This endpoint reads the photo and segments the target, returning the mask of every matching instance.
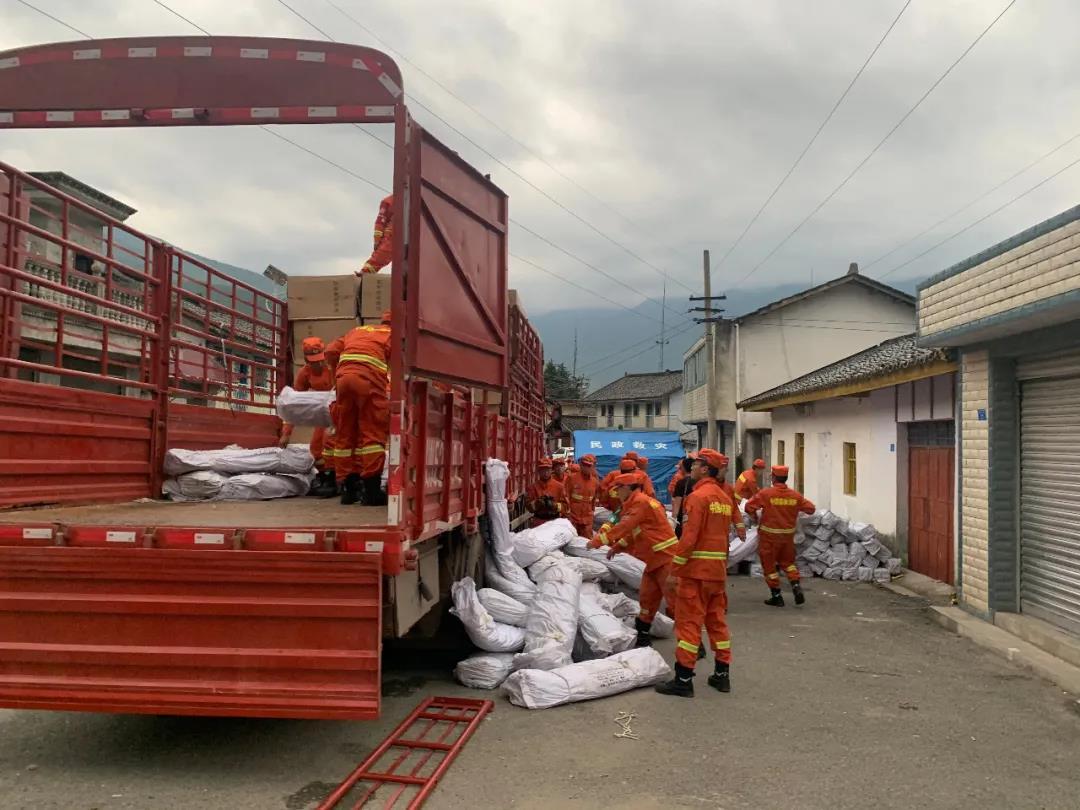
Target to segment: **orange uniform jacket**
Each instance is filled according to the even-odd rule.
[[[744,471],[739,475],[733,489],[735,497],[741,500],[753,497],[760,489],[757,482],[757,478],[755,470],[751,468]]]
[[[328,365],[324,363],[322,373],[316,373],[309,364],[305,364],[297,373],[294,380],[293,388],[297,391],[329,391],[334,389],[334,374]],[[282,434],[283,438],[291,437],[293,430],[293,425],[286,423],[283,428]]]
[[[616,493],[616,489],[614,485],[614,480],[620,473],[617,467],[604,476],[601,482],[599,489],[598,502],[603,506],[613,512],[618,510],[621,505]]]
[[[392,194],[382,200],[375,222],[373,231],[374,241],[373,251],[369,259],[362,267],[362,273],[376,273],[392,261],[393,230],[394,226],[393,206],[394,200]]]
[[[350,374],[375,372],[382,380],[388,378],[389,370],[391,328],[385,325],[357,327],[349,331],[345,336],[334,341],[327,347],[326,354],[336,356],[335,377],[340,378],[346,374]]]
[[[702,580],[726,580],[730,529],[733,524],[739,530],[742,526],[742,518],[736,503],[724,490],[716,479],[707,476],[699,482],[685,500],[686,517],[683,524],[682,537],[676,548],[672,576]]]
[[[569,475],[565,485],[566,495],[569,505],[570,517],[572,521],[591,527],[593,523],[594,505],[598,497],[600,480],[594,474],[588,477],[579,469]]]
[[[813,514],[816,506],[800,493],[784,484],[775,484],[759,491],[746,505],[746,511],[752,514],[762,510],[759,531],[772,538],[787,537],[794,537],[799,513]]]
[[[527,489],[527,506],[532,513],[537,513],[540,506],[539,501],[545,496],[550,497],[554,500],[560,517],[567,515],[569,510],[565,489],[562,483],[553,477],[546,481],[537,480]]]
[[[671,563],[674,550],[678,541],[668,520],[666,511],[659,502],[640,491],[634,491],[623,504],[619,521],[601,535],[603,544],[616,545],[629,551],[646,564],[646,571],[651,571]]]

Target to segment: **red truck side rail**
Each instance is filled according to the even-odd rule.
[[[0,707],[243,716],[365,718],[378,715],[384,577],[401,573],[412,546],[460,527],[471,531],[483,507],[483,460],[494,455],[512,462],[511,499],[522,494],[542,448],[542,418],[498,414],[472,401],[470,387],[506,393],[508,382],[535,379],[535,370],[515,373],[507,311],[507,202],[505,194],[412,121],[404,105],[400,71],[385,54],[357,46],[313,41],[230,37],[164,37],[62,43],[0,52],[0,128],[192,126],[354,122],[395,124],[394,194],[403,226],[395,231],[389,508],[383,524],[332,529],[306,525],[300,551],[289,528],[60,525],[34,522],[32,511],[0,528]],[[287,319],[283,302],[160,240],[142,234],[47,181],[0,164],[0,507],[39,503],[124,501],[160,493],[162,458],[170,447],[267,446],[278,434],[273,397],[289,377]],[[535,362],[538,345],[523,352]]]

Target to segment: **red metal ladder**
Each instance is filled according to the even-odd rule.
[[[429,697],[416,707],[404,721],[319,806],[317,810],[355,810],[364,806],[372,799],[385,797],[384,809],[402,807],[411,810],[421,807],[449,766],[483,719],[494,707],[493,701],[439,697]],[[384,758],[391,760],[382,768],[378,767]],[[429,762],[437,755],[443,757],[429,766]],[[400,799],[408,804],[398,804]]]

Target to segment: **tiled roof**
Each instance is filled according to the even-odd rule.
[[[799,396],[806,395],[810,400],[813,393],[864,382],[868,384],[866,390],[871,390],[873,380],[907,370],[953,360],[954,356],[948,350],[918,347],[915,333],[884,341],[877,345],[738,403],[738,407],[745,409],[758,409],[782,401],[791,405]]]
[[[31,176],[67,193],[69,189],[77,192],[88,198],[93,200],[121,213],[121,218],[131,217],[138,210],[61,171],[42,171],[40,172],[30,172]]]
[[[916,301],[914,297],[900,290],[855,272],[850,272],[845,275],[771,303],[758,309],[735,318],[736,323],[741,323],[752,317],[767,314],[797,302],[846,284],[858,284],[902,302],[914,305]]]
[[[681,389],[682,385],[683,372],[670,370],[661,372],[629,374],[597,390],[586,397],[586,401],[641,400],[666,396]]]
[[[561,422],[563,429],[568,432],[589,430],[590,426],[589,421],[591,417],[585,416],[563,416]]]

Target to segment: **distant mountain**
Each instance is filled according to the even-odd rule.
[[[578,342],[578,373],[589,378],[591,391],[629,372],[657,371],[660,367],[660,306],[653,302],[645,302],[636,308],[638,316],[621,309],[599,308],[563,309],[529,316],[544,344],[545,359],[572,366],[575,329]],[[806,289],[805,284],[782,284],[777,286],[732,292],[723,304],[725,317],[736,317]],[[689,323],[669,310],[666,314],[665,333],[669,342],[664,346],[663,366],[668,369],[681,369],[683,355],[703,333],[702,325]],[[917,279],[897,281],[893,286],[913,295]],[[668,306],[677,311],[689,308],[689,302],[669,298]]]

